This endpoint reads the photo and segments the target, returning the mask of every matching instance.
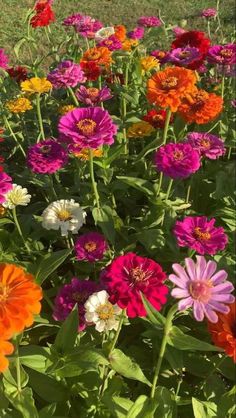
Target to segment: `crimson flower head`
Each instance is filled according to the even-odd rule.
[[[148,111],[146,115],[143,116],[143,120],[151,124],[155,129],[160,128],[164,128],[166,119],[166,111],[164,110],[158,110],[152,109]],[[173,116],[172,114],[170,122],[173,122]]]
[[[94,62],[92,61],[81,61],[80,64],[80,66],[84,73],[86,77],[87,81],[96,81],[100,75],[101,73],[100,67]]]
[[[127,253],[127,254],[120,256],[115,259],[102,271],[101,280],[109,294],[111,303],[117,303],[119,307],[126,310],[128,317],[133,318],[146,316],[147,313],[143,304],[141,295],[143,294],[145,297],[154,308],[159,311],[162,305],[166,303],[166,296],[168,292],[168,288],[163,283],[166,277],[160,265],[151,259],[139,256],[134,253]]]
[[[181,48],[188,47],[197,48],[200,54],[196,59],[189,64],[187,68],[193,69],[194,70],[199,68],[202,64],[208,52],[210,45],[210,41],[207,37],[206,39],[204,32],[196,31],[188,31],[179,36],[172,42],[171,49]]]
[[[34,8],[35,14],[31,19],[30,23],[33,28],[40,27],[48,26],[51,23],[55,21],[55,15],[51,7],[51,1],[49,0],[39,0],[36,4]]]
[[[24,81],[27,79],[27,69],[24,67],[20,66],[16,66],[14,67],[10,67],[7,69],[8,75],[9,73],[10,78],[14,79],[17,83],[21,83],[19,82]]]

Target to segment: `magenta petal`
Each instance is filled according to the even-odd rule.
[[[207,264],[205,258],[202,256],[196,256],[197,261],[196,266],[196,278],[199,280],[201,280],[202,276]]]
[[[227,314],[229,312],[230,308],[228,306],[216,301],[212,300],[210,300],[207,305],[208,306],[212,307],[211,308],[224,314]]]
[[[184,268],[179,264],[176,263],[172,265],[172,267],[175,273],[180,277],[186,281],[186,284],[189,280],[189,278]]]

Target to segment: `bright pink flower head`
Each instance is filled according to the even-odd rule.
[[[122,49],[122,43],[118,40],[116,36],[112,35],[106,39],[102,41],[97,44],[98,47],[107,47],[110,51],[114,51],[117,50]]]
[[[188,143],[196,150],[200,153],[200,156],[215,160],[224,155],[226,151],[226,148],[224,147],[224,143],[221,139],[214,135],[208,133],[202,132],[204,133],[192,132],[187,135],[187,138],[186,143]]]
[[[89,232],[91,233],[86,233],[79,237],[76,242],[75,247],[75,251],[77,260],[85,260],[89,262],[94,262],[103,258],[104,254],[108,248],[107,242],[102,234],[95,232]]]
[[[202,17],[204,17],[208,19],[209,18],[215,17],[217,14],[217,10],[213,8],[210,8],[202,10],[201,14],[199,15]]]
[[[177,38],[173,41],[171,45],[171,49],[190,47],[197,48],[201,56],[197,58],[187,66],[189,68],[194,70],[197,69],[202,65],[205,58],[208,52],[210,45],[210,41],[209,39],[205,37],[205,33],[204,32],[196,31],[186,31],[182,34],[177,36]]]
[[[76,96],[80,102],[81,102],[89,106],[95,106],[100,103],[104,101],[108,100],[112,98],[111,90],[106,86],[102,87],[100,90],[94,87],[90,87],[80,86],[80,87],[76,92]]]
[[[4,203],[5,201],[6,200],[4,195],[9,191],[12,189],[12,178],[4,172],[0,171],[0,204]]]
[[[172,30],[175,36],[177,37],[185,33],[187,31],[185,30],[181,27],[176,26],[176,28],[175,26]]]
[[[78,17],[78,14],[77,17],[77,22],[75,25],[76,32],[78,32],[81,36],[89,38],[89,39],[93,39],[95,37],[95,33],[100,29],[104,26],[103,25],[100,21],[96,20],[89,16],[81,15],[81,18]]]
[[[154,161],[156,165],[157,170],[162,172],[166,175],[174,179],[181,178],[183,179],[188,177],[195,172],[200,168],[200,158],[199,154],[190,144],[182,143],[174,144],[176,143],[169,143],[169,144],[161,146],[155,153]]]
[[[27,163],[29,167],[34,173],[45,174],[50,174],[54,173],[63,167],[67,163],[68,159],[68,155],[64,148],[59,144],[52,139],[48,139],[31,146],[28,151],[27,158]]]
[[[85,82],[86,80],[84,73],[79,64],[77,64],[69,60],[65,60],[67,61],[62,61],[58,66],[58,67],[53,70],[48,74],[47,78],[52,84],[55,89],[71,87],[74,87],[81,83]]]
[[[160,63],[161,64],[165,64],[168,60],[168,52],[160,50],[153,50],[150,54],[150,55],[155,57],[156,58],[157,58]]]
[[[53,314],[53,318],[58,321],[64,321],[77,303],[79,318],[79,331],[82,331],[87,325],[84,317],[85,313],[84,305],[90,295],[101,289],[96,283],[90,280],[80,280],[77,278],[72,278],[71,283],[64,285],[59,291],[57,295],[55,300],[55,304]]]
[[[115,258],[110,265],[104,269],[101,275],[101,279],[110,295],[111,303],[117,303],[120,308],[128,310],[126,311],[129,318],[146,316],[146,312],[142,300],[141,295],[142,293],[145,297],[156,310],[160,310],[162,305],[166,303],[166,296],[168,292],[168,288],[163,283],[166,277],[160,265],[151,259],[138,256],[132,252]]]
[[[6,69],[7,68],[8,62],[9,61],[7,55],[5,53],[4,49],[0,49],[0,68]]]
[[[184,218],[183,221],[176,221],[173,231],[176,237],[178,245],[181,247],[187,247],[192,249],[196,251],[202,255],[207,254],[214,255],[219,251],[224,250],[228,242],[228,238],[224,231],[223,227],[214,227],[215,221],[213,217],[209,222],[205,216],[190,216]]]
[[[141,27],[136,27],[136,28],[129,32],[128,32],[127,36],[131,39],[138,40],[142,39],[144,36],[145,31],[144,27],[139,26]]]
[[[226,280],[227,278],[227,271],[221,270],[216,273],[217,263],[211,260],[207,262],[203,256],[196,256],[196,263],[190,258],[185,258],[185,269],[179,264],[173,264],[172,267],[175,273],[169,276],[169,280],[177,286],[177,287],[172,290],[171,294],[174,298],[181,299],[178,304],[179,311],[182,311],[190,307],[193,307],[193,316],[198,321],[203,321],[205,316],[210,322],[216,323],[218,320],[218,316],[216,312],[224,313],[225,314],[229,312],[229,308],[228,304],[233,303],[235,299],[233,295],[229,294],[234,290],[233,284]]]
[[[234,65],[236,62],[236,46],[235,42],[230,44],[222,45],[215,45],[210,48],[208,52],[207,58],[209,62],[213,64],[226,65]]]
[[[157,27],[161,26],[162,22],[161,23],[160,19],[155,16],[141,16],[138,20],[138,25],[144,27],[149,27],[147,28],[153,27]]]
[[[61,118],[59,122],[58,128],[61,135],[61,140],[69,144],[76,145],[78,151],[78,146],[82,148],[98,148],[104,144],[111,145],[114,141],[114,136],[117,132],[117,128],[108,112],[100,107],[90,107],[86,108],[77,108],[63,116]]]
[[[81,14],[75,14],[68,16],[65,20],[64,18],[63,24],[66,26],[74,26],[79,25],[80,22],[83,17]]]
[[[177,66],[187,66],[192,63],[197,59],[201,57],[201,54],[197,48],[193,47],[185,46],[187,47],[173,49],[169,52],[167,60],[171,63]]]

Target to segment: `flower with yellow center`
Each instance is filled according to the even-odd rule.
[[[58,111],[60,115],[63,115],[75,109],[75,106],[73,105],[62,105],[64,106],[60,106],[58,109]]]
[[[141,66],[142,72],[143,75],[150,72],[151,70],[155,69],[155,70],[159,69],[159,62],[155,57],[149,56],[147,57],[141,58],[140,62]]]
[[[85,320],[89,323],[95,323],[95,329],[99,332],[109,331],[113,329],[117,330],[119,323],[119,317],[122,311],[122,310],[118,305],[114,305],[109,302],[109,295],[104,289],[91,295],[88,299],[85,304]]]
[[[131,126],[128,128],[127,135],[130,138],[134,138],[150,136],[155,130],[152,125],[145,121],[141,121],[136,123],[135,123]]]
[[[126,39],[122,44],[122,49],[129,52],[134,48],[137,46],[138,46],[138,41],[133,39]]]
[[[28,98],[20,97],[19,98],[12,100],[6,102],[6,106],[9,111],[13,113],[23,113],[27,111],[27,110],[31,110],[33,108],[29,99]]]
[[[39,94],[49,92],[52,88],[52,83],[45,78],[33,77],[31,78],[26,80],[22,82],[21,83],[21,90],[27,93],[32,94],[37,93]]]
[[[15,184],[14,183],[12,189],[5,194],[5,202],[1,205],[4,207],[9,209],[13,209],[17,206],[27,206],[31,200],[31,196],[28,192],[27,188],[22,188],[22,186]]]
[[[73,154],[80,159],[84,161],[88,161],[89,159],[89,153],[90,149],[88,148],[84,148],[77,151],[73,151]],[[93,157],[98,158],[102,157],[103,153],[104,152],[100,149],[91,149]]]

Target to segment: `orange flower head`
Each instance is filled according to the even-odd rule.
[[[133,39],[126,39],[122,44],[122,49],[129,52],[130,51],[138,45],[138,41]]]
[[[31,326],[34,320],[33,315],[35,314],[39,314],[41,307],[40,301],[42,298],[42,290],[34,281],[34,277],[30,274],[26,273],[23,268],[12,264],[0,264],[0,335],[7,334],[7,338],[15,333],[21,332],[26,327]]]
[[[233,359],[234,363],[236,363],[236,302],[232,303],[234,304],[229,304],[230,310],[228,314],[218,313],[218,322],[214,323],[208,322],[208,329],[211,335],[213,341],[215,345],[219,347],[224,349],[227,355]]]
[[[120,41],[122,42],[125,41],[126,37],[126,30],[125,26],[121,25],[117,25],[114,27],[115,31],[114,36]]]
[[[73,151],[73,154],[80,159],[84,161],[88,161],[89,159],[89,148],[82,148],[84,149],[80,149],[77,151]],[[104,152],[100,149],[93,149],[92,152],[92,154],[94,158],[98,158],[102,157],[103,153]]]
[[[209,93],[204,90],[195,89],[195,90],[187,94],[183,97],[182,102],[178,110],[183,119],[187,122],[190,123],[204,124],[212,121],[219,115],[222,110],[223,106],[223,99],[219,96],[213,93]]]
[[[91,62],[91,61],[97,64],[97,65],[109,67],[112,62],[112,54],[110,50],[106,47],[95,47],[87,50],[84,54],[82,58],[82,62]]]
[[[172,112],[176,112],[178,108],[181,103],[181,99],[188,91],[192,91],[194,87],[197,80],[194,71],[190,70],[180,67],[170,67],[156,73],[148,80],[147,85],[147,97],[149,102],[164,108],[170,108]]]
[[[5,356],[7,355],[11,355],[13,353],[14,349],[14,347],[10,342],[3,339],[1,335],[0,342],[0,373],[5,371],[8,368],[9,362]]]

